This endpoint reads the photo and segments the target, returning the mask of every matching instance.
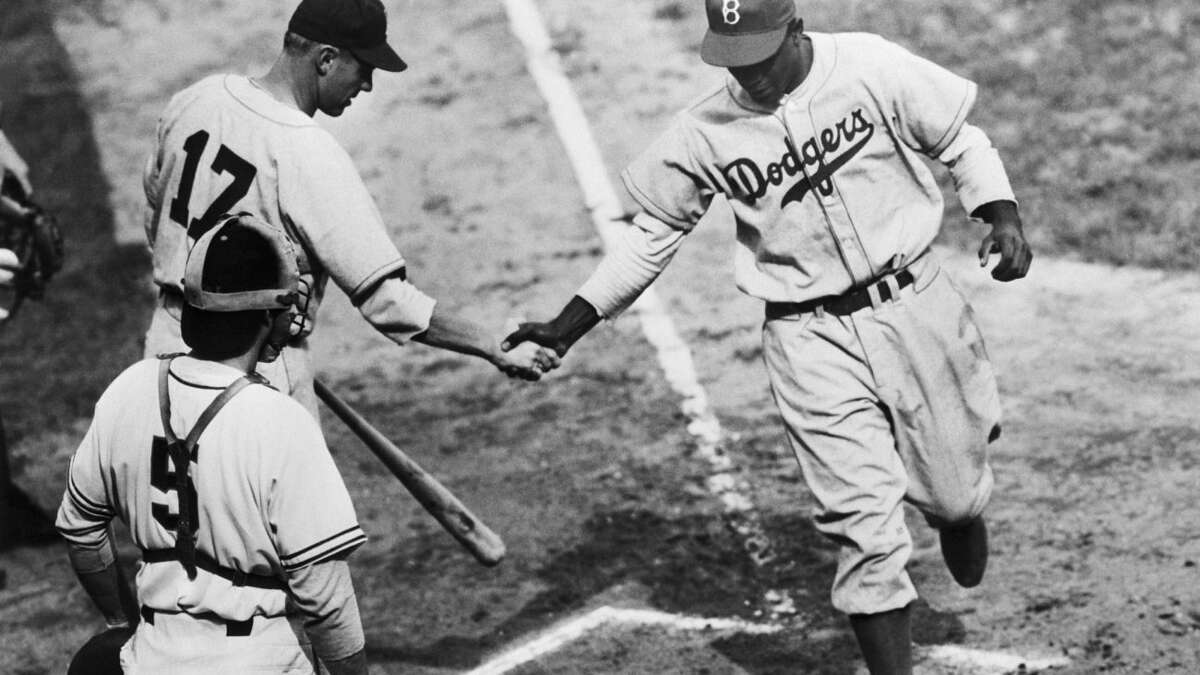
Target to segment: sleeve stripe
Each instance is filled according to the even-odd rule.
[[[102,519],[106,521],[112,517],[113,513],[110,509],[104,508],[97,508],[84,498],[80,496],[73,484],[68,483],[68,491],[71,504],[79,514],[91,520]]]
[[[110,523],[106,522],[77,528],[69,528],[57,527],[58,531],[65,537],[81,537],[101,531],[106,530]]]
[[[356,524],[344,530],[331,535],[304,548],[293,552],[287,555],[280,555],[280,561],[286,565],[286,561],[306,553],[336,539],[356,532],[362,534],[360,526]]]
[[[92,510],[100,512],[106,512],[109,510],[107,505],[90,499],[80,490],[75,481],[73,475],[69,476],[68,484],[73,500],[79,503],[80,506],[88,507]]]
[[[350,538],[341,542],[335,546],[318,551],[306,558],[282,565],[285,571],[293,571],[315,563],[323,561],[344,552],[354,549],[366,542],[367,538],[360,530]]]

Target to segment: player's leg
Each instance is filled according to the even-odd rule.
[[[833,606],[849,616],[865,660],[874,675],[911,673],[911,639],[907,608],[917,595],[905,569],[913,547],[904,519],[903,504],[908,478],[895,446],[889,421],[873,395],[870,370],[847,319],[830,316],[818,319],[809,316],[797,321],[778,319],[769,321],[764,330],[764,353],[774,396],[805,479],[818,504],[814,521],[817,530],[841,547],[832,593]]]
[[[968,588],[981,582],[987,563],[987,531],[982,516],[995,482],[988,461],[988,446],[999,434],[999,397],[992,368],[969,306],[945,273],[935,267],[918,272],[916,284],[900,293],[900,298],[858,321],[859,333],[872,360],[873,371],[894,422],[897,446],[910,478],[907,497],[939,531],[944,559],[955,581]]]

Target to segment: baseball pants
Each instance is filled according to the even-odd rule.
[[[258,363],[257,372],[266,378],[275,388],[290,395],[302,404],[319,423],[320,419],[313,382],[314,377],[308,341],[306,337],[297,343],[289,343],[276,360],[270,363]],[[164,353],[189,352],[188,348],[182,339],[179,309],[160,296],[159,304],[152,316],[151,324],[145,336],[144,358],[152,358]]]
[[[818,504],[814,520],[817,530],[841,546],[832,593],[833,607],[848,614],[873,614],[904,607],[918,597],[905,569],[912,552],[912,540],[904,518],[903,501],[913,504],[937,528],[968,522],[983,512],[993,487],[993,475],[987,459],[988,444],[999,435],[1000,404],[995,378],[970,306],[931,253],[909,266],[915,282],[901,290],[890,276],[891,300],[882,301],[873,293],[873,304],[847,315],[807,313],[766,320],[763,334],[764,356],[774,396],[802,473]]]
[[[309,643],[299,620],[286,617],[255,617],[248,636],[228,636],[225,622],[184,614],[155,613],[153,625],[145,621],[139,623],[133,637],[121,648],[121,664],[124,675],[144,675],[169,673],[173,675],[210,675],[214,673],[270,673],[292,675],[313,675],[317,672]]]

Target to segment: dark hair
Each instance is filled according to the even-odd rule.
[[[271,244],[258,233],[230,222],[211,242],[205,258],[201,284],[203,291],[225,293],[273,288],[277,284],[281,262]],[[231,358],[244,353],[252,347],[264,320],[264,313],[281,311],[257,309],[219,312],[199,309],[185,303],[181,317],[181,331],[184,342],[198,357],[213,360]]]

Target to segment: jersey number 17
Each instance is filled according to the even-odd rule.
[[[189,204],[200,158],[210,137],[208,131],[200,130],[189,136],[183,144],[185,158],[177,194],[171,201],[169,216],[171,220],[185,227],[190,238],[197,239],[205,233],[243,197],[247,194],[257,173],[257,168],[222,143],[210,168],[216,174],[230,173],[234,180],[220,193],[199,218],[189,218]]]

